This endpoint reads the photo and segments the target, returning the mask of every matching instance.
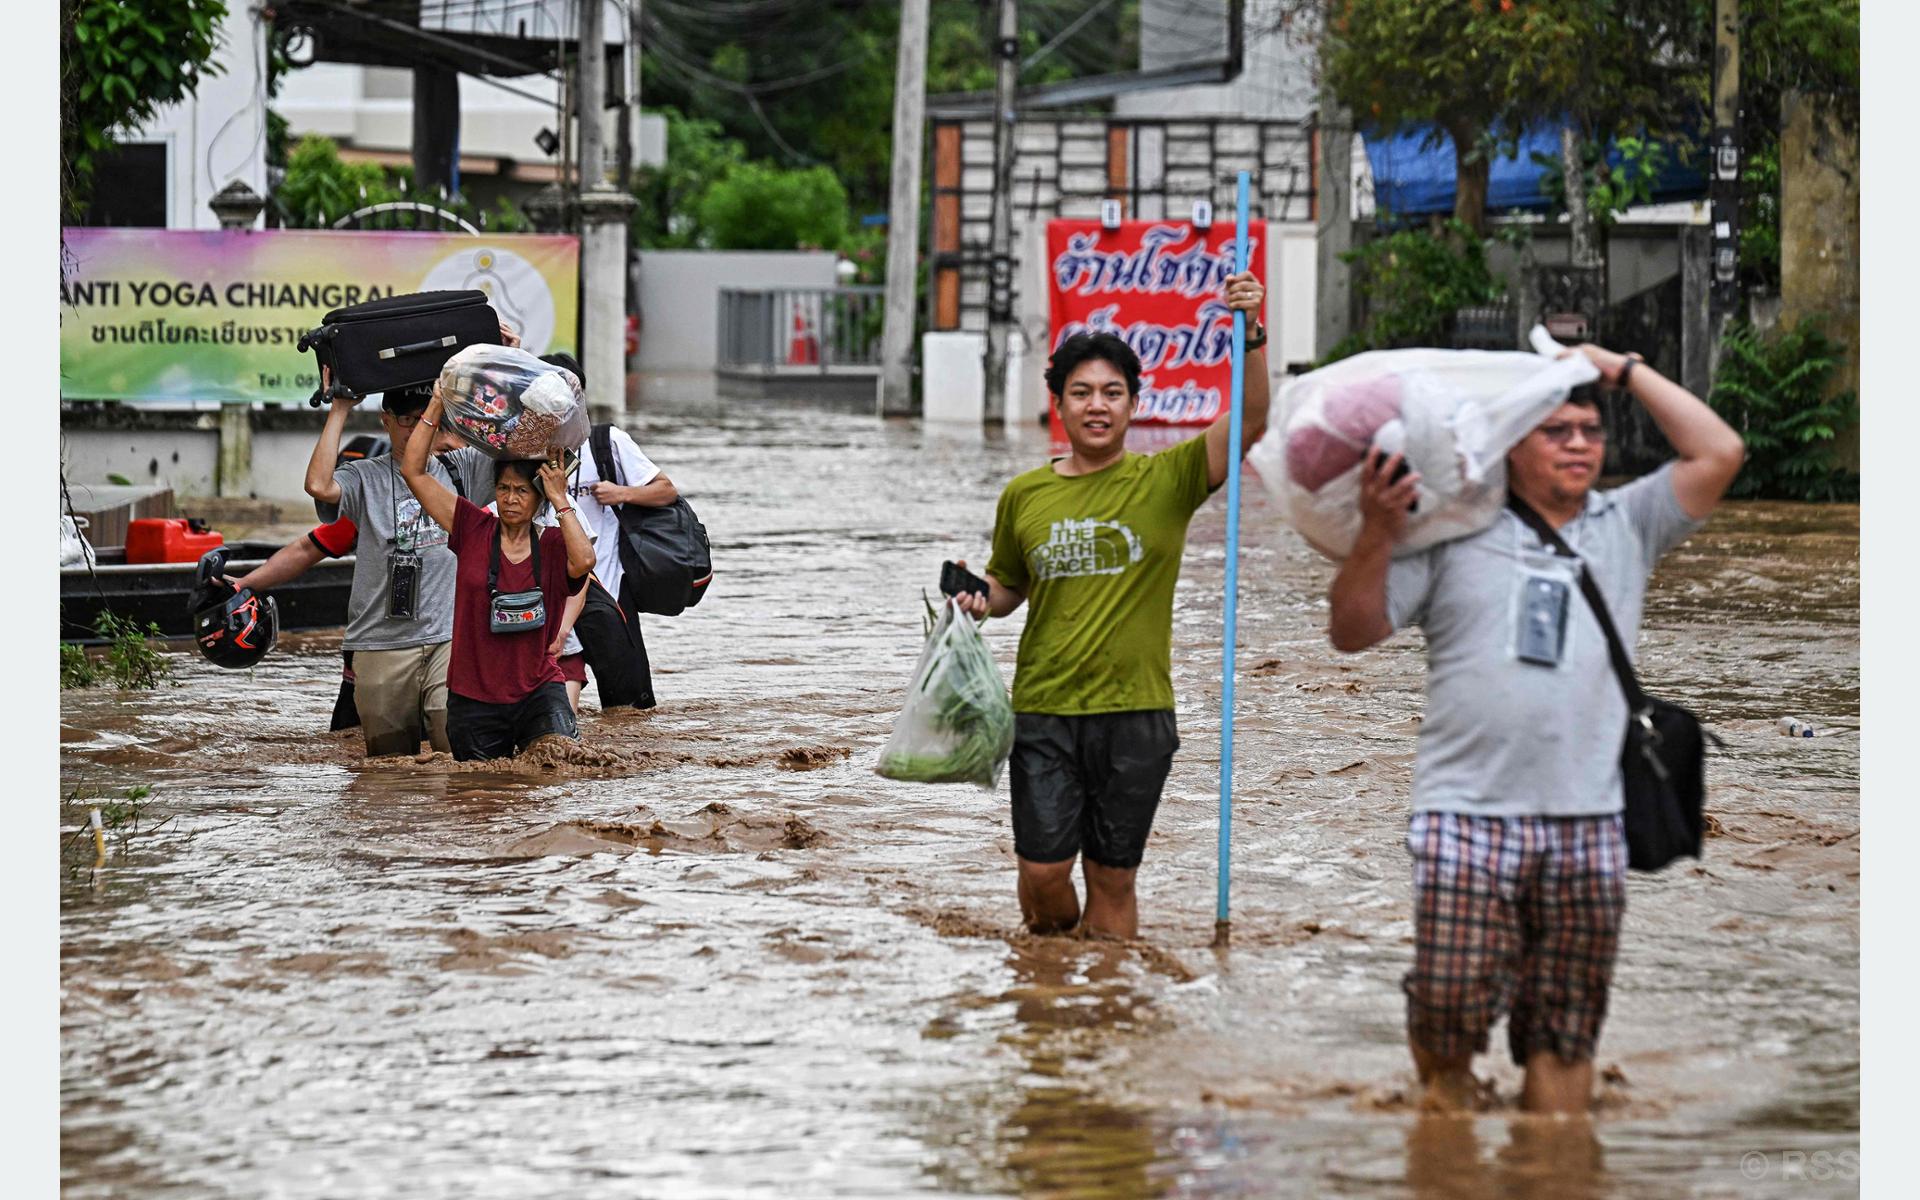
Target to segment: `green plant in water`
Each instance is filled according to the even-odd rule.
[[[172,681],[173,667],[166,654],[152,648],[148,639],[161,639],[163,635],[157,624],[150,621],[144,630],[135,622],[109,612],[103,613],[96,629],[109,643],[104,657],[105,673],[121,689],[150,689]]]
[[[152,788],[147,785],[135,785],[124,790],[119,799],[105,800],[84,784],[74,786],[63,799],[63,826],[74,830],[62,845],[62,856],[77,869],[94,865],[95,859],[90,811],[99,810],[103,834],[117,842],[119,852],[124,855],[135,837],[142,836],[142,822],[148,818],[152,802]],[[144,834],[151,835],[172,822],[175,816],[170,816],[146,828]]]
[[[1439,233],[1410,229],[1393,232],[1343,254],[1342,260],[1354,265],[1354,287],[1368,299],[1367,325],[1346,337],[1329,352],[1327,363],[1370,349],[1443,344],[1457,309],[1499,300],[1505,286],[1493,276],[1486,262],[1486,242],[1456,219],[1441,224]]]
[[[1856,424],[1858,409],[1856,392],[1833,392],[1829,383],[1842,362],[1844,347],[1826,335],[1818,320],[1809,318],[1792,327],[1763,335],[1744,323],[1731,326],[1722,343],[1719,366],[1708,402],[1744,438],[1748,458],[1728,494],[1738,497],[1817,501],[1858,500],[1858,475],[1835,464],[1835,444],[1840,432]]]
[[[60,685],[62,689],[92,687],[100,677],[99,669],[89,656],[84,647],[77,644],[63,642],[60,646]]]

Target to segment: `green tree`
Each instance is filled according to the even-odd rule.
[[[86,207],[97,157],[112,149],[114,129],[136,128],[153,119],[160,107],[193,96],[201,79],[222,70],[213,60],[218,44],[218,26],[229,10],[225,0],[61,0],[61,182],[63,213],[72,220]]]
[[[744,157],[794,166],[826,165],[840,179],[855,212],[884,210],[887,198],[899,10],[894,4],[850,3],[816,4],[768,0],[750,5],[707,5],[698,10],[679,4],[649,10],[650,34],[643,62],[643,92],[650,101],[716,122],[718,135],[741,145]],[[931,0],[928,93],[987,90],[993,83],[991,8],[975,0]],[[1021,74],[1022,84],[1045,83],[1082,75],[1135,69],[1138,62],[1138,0],[1110,4]],[[1087,0],[1022,0],[1021,53],[1035,54],[1054,35],[1085,14]]]
[[[286,226],[294,228],[327,228],[362,207],[419,197],[413,194],[411,167],[388,168],[374,163],[347,163],[340,158],[336,143],[321,135],[307,135],[288,152],[284,178],[272,197]],[[431,200],[434,206],[491,233],[529,232],[534,225],[521,210],[503,195],[490,210],[464,194]]]
[[[285,178],[274,194],[285,213],[288,224],[297,227],[324,228],[362,206],[400,200],[404,195],[381,165],[370,163],[344,163],[339,157],[335,142],[320,135],[307,135],[288,152]]]
[[[823,166],[791,171],[758,162],[739,165],[708,189],[699,206],[700,219],[709,231],[714,249],[769,250],[804,248],[838,249],[849,231],[846,192],[832,171]]]
[[[700,207],[710,187],[748,159],[743,144],[725,134],[718,121],[685,117],[671,106],[663,111],[667,121],[667,154],[663,166],[637,169],[632,190],[638,202],[631,219],[634,243],[644,249],[691,248],[710,244],[709,235],[700,215]]]
[[[1557,4],[1533,5],[1507,0],[1330,0],[1321,64],[1329,84],[1359,123],[1389,130],[1428,124],[1436,129],[1428,144],[1439,144],[1442,132],[1451,140],[1456,166],[1455,218],[1476,235],[1484,233],[1490,161],[1494,154],[1513,145],[1520,130],[1555,111],[1556,98],[1574,86],[1577,56],[1564,52],[1565,39],[1580,37],[1581,30]]]
[[[1450,221],[1437,230],[1405,229],[1381,236],[1340,256],[1354,267],[1354,286],[1367,300],[1367,323],[1332,348],[1325,361],[1331,362],[1365,350],[1443,344],[1457,309],[1498,300],[1505,289],[1490,271],[1486,258],[1486,243],[1462,222]]]

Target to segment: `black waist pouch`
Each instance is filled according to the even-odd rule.
[[[499,319],[481,290],[419,292],[388,297],[328,312],[322,325],[302,336],[297,347],[302,352],[312,349],[320,366],[330,369],[334,394],[360,396],[433,382],[449,358],[469,345],[500,343]],[[309,404],[318,408],[327,398],[316,392]]]

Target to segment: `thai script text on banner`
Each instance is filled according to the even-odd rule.
[[[1227,411],[1231,381],[1232,315],[1223,300],[1224,281],[1233,271],[1233,222],[1217,222],[1205,231],[1179,221],[1129,221],[1110,231],[1089,220],[1052,220],[1047,233],[1051,329],[1049,353],[1069,337],[1082,332],[1108,332],[1123,338],[1141,359],[1140,392],[1132,418],[1135,424],[1205,426]],[[1264,284],[1264,221],[1251,220],[1248,225],[1249,267]],[[1066,440],[1056,411],[1051,413],[1055,442]]]

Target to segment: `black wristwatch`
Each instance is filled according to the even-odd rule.
[[[1248,332],[1244,350],[1250,351],[1263,348],[1268,340],[1268,335],[1263,323],[1257,320],[1253,324],[1253,328]]]
[[[1635,365],[1645,361],[1644,356],[1636,352],[1629,352],[1625,357],[1625,362],[1613,385],[1617,390],[1627,390],[1630,376]]]

